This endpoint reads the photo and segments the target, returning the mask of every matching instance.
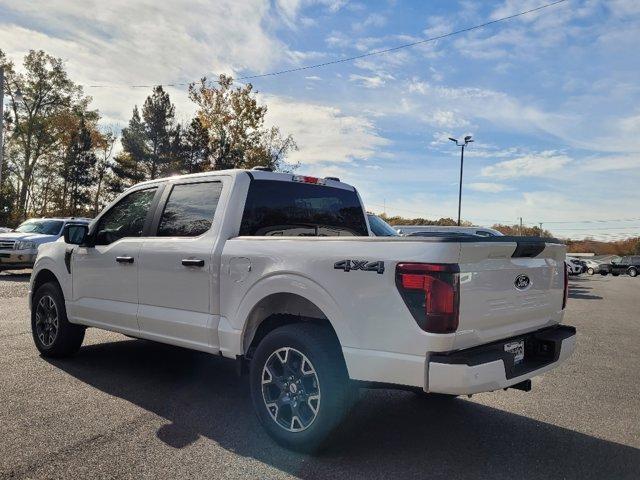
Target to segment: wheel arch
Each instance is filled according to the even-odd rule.
[[[312,301],[299,294],[290,292],[280,292],[269,294],[258,301],[252,309],[247,318],[242,338],[242,350],[250,357],[257,344],[270,332],[280,326],[297,323],[313,323],[324,326],[330,330],[338,343],[340,344],[338,334],[326,314]]]
[[[46,283],[51,282],[55,282],[60,288],[62,291],[62,285],[55,273],[47,268],[41,268],[37,273],[32,282],[32,293],[34,294],[40,287]]]

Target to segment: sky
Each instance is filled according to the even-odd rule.
[[[477,30],[390,53],[292,73],[249,79],[269,108],[268,122],[293,135],[300,148],[288,160],[301,163],[297,173],[337,177],[356,186],[369,210],[407,217],[457,217],[460,151],[448,138],[472,135],[475,140],[465,151],[462,217],[479,225],[499,223],[541,225],[558,237],[614,239],[640,234],[640,23],[640,0],[569,0],[555,6]],[[226,0],[192,1],[119,0],[101,1],[0,0],[0,46],[18,66],[28,49],[42,49],[65,60],[69,74],[91,96],[107,127],[125,127],[134,105],[141,105],[151,89],[131,85],[177,84],[225,73],[240,78],[295,68],[358,55],[452,32],[543,5],[551,0],[453,1],[384,0],[372,1],[324,0]],[[186,121],[195,113],[184,86],[166,87],[176,105],[178,121]]]

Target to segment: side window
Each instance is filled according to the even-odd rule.
[[[122,238],[129,237],[141,237],[145,220],[157,188],[155,187],[148,189],[140,190],[133,192],[125,197],[103,215],[98,224],[95,235],[96,241],[96,245],[108,245]]]
[[[175,185],[172,189],[161,217],[157,235],[162,236],[193,237],[201,235],[210,229],[222,189],[222,183],[218,181]]]

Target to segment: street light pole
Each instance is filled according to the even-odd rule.
[[[464,151],[465,147],[470,143],[474,141],[470,135],[464,137],[464,142],[460,143],[457,139],[450,137],[449,136],[449,140],[453,141],[457,146],[461,147],[460,173],[459,188],[458,218],[457,225],[460,226],[461,224],[461,201],[462,191],[463,173]]]
[[[465,145],[464,143],[461,147],[460,173],[459,186],[459,195],[458,214],[458,218],[457,223],[459,227],[461,224],[461,203],[462,189],[463,173],[463,169],[464,153]]]

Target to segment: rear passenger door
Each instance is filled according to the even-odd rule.
[[[171,183],[165,189],[153,222],[151,237],[144,239],[140,257],[138,322],[142,336],[169,343],[207,350],[210,346],[217,346],[217,317],[212,310],[212,296],[218,288],[218,266],[212,261],[214,247],[218,239],[219,217],[216,213],[223,188],[223,180],[198,180],[190,179]]]

